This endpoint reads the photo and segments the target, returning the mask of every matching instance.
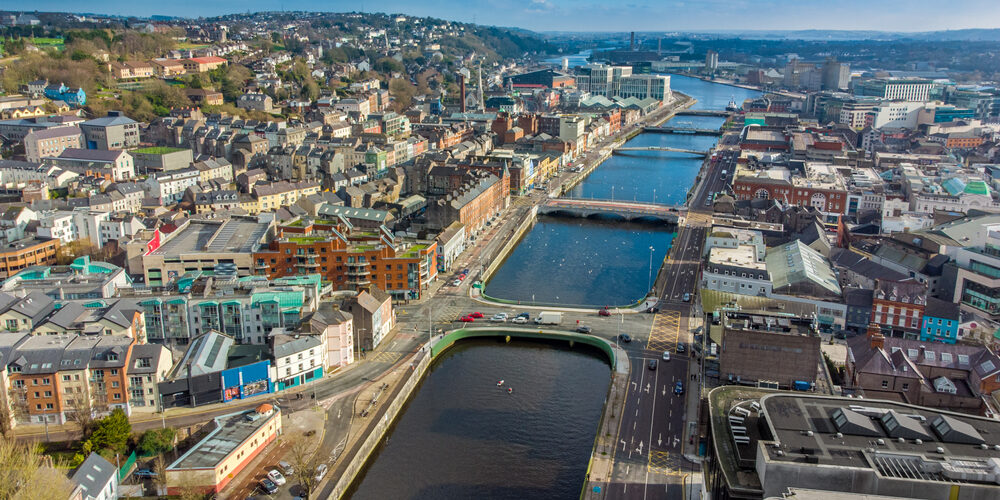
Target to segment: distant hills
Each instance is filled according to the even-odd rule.
[[[704,30],[684,32],[636,32],[644,38],[655,37],[683,38],[696,37],[757,39],[766,40],[843,41],[868,40],[893,41],[898,40],[933,41],[971,41],[994,42],[1000,41],[1000,28],[994,29],[964,29],[922,32],[898,32],[867,30],[821,30],[817,29],[805,30]],[[573,38],[592,39],[602,37],[620,39],[627,34],[621,32],[621,37],[616,33],[572,32],[560,31],[558,32],[540,32],[543,36],[559,38]]]

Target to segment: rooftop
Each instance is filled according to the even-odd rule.
[[[765,266],[764,262],[759,262],[756,257],[756,247],[752,245],[740,245],[736,248],[713,247],[710,251],[709,258],[709,262],[717,264],[722,264],[754,269],[761,270],[765,270]]]
[[[250,253],[256,251],[260,246],[270,226],[268,223],[258,222],[254,219],[234,217],[225,221],[205,220],[192,220],[187,225],[177,230],[157,249],[150,254],[155,255],[176,256],[201,252],[217,253],[221,252],[234,253]]]
[[[248,439],[276,418],[281,418],[280,409],[266,405],[275,410],[270,416],[251,421],[244,416],[249,412],[243,411],[214,418],[216,428],[210,434],[200,441],[180,458],[168,467],[172,470],[183,469],[213,468]]]

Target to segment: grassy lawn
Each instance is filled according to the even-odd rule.
[[[304,236],[300,237],[289,237],[288,240],[295,243],[300,244],[309,244],[324,241],[328,239],[327,237],[311,236]]]
[[[183,42],[177,44],[177,49],[183,50],[187,49],[188,50],[192,50],[208,47],[211,45],[203,44],[195,44],[193,43]]]
[[[147,154],[158,155],[162,155],[171,153],[179,151],[184,151],[184,148],[164,147],[147,147],[133,150],[134,153]]]

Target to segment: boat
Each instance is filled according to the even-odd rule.
[[[504,383],[504,379],[503,381],[502,379],[498,381],[497,385],[498,387],[503,385]]]
[[[508,392],[508,394],[512,394],[512,391],[513,389],[509,387],[507,390]]]
[[[739,111],[740,108],[738,106],[735,101],[735,100],[734,96],[729,102],[726,107],[726,111],[730,112],[734,112]]]

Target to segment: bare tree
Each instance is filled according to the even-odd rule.
[[[94,405],[89,395],[83,394],[78,394],[75,397],[67,401],[67,407],[66,418],[80,427],[81,440],[85,440],[93,429],[95,420],[95,410]]]
[[[152,483],[156,489],[156,496],[162,496],[167,494],[167,462],[165,457],[161,454],[152,462],[152,470],[155,474],[152,479]]]
[[[73,488],[73,484],[63,473],[51,466],[46,465],[35,444],[25,444],[19,443],[12,439],[2,439],[0,443],[0,461],[3,479],[0,483],[0,499],[22,500],[20,499],[61,500],[68,498]]]
[[[12,421],[14,414],[11,408],[10,401],[6,398],[0,397],[0,437],[9,438],[9,434],[13,431]]]
[[[317,484],[316,477],[319,466],[323,463],[317,451],[317,447],[309,440],[304,437],[299,437],[291,442],[290,453],[288,460],[294,469],[294,472],[303,491],[302,496],[308,498]]]

